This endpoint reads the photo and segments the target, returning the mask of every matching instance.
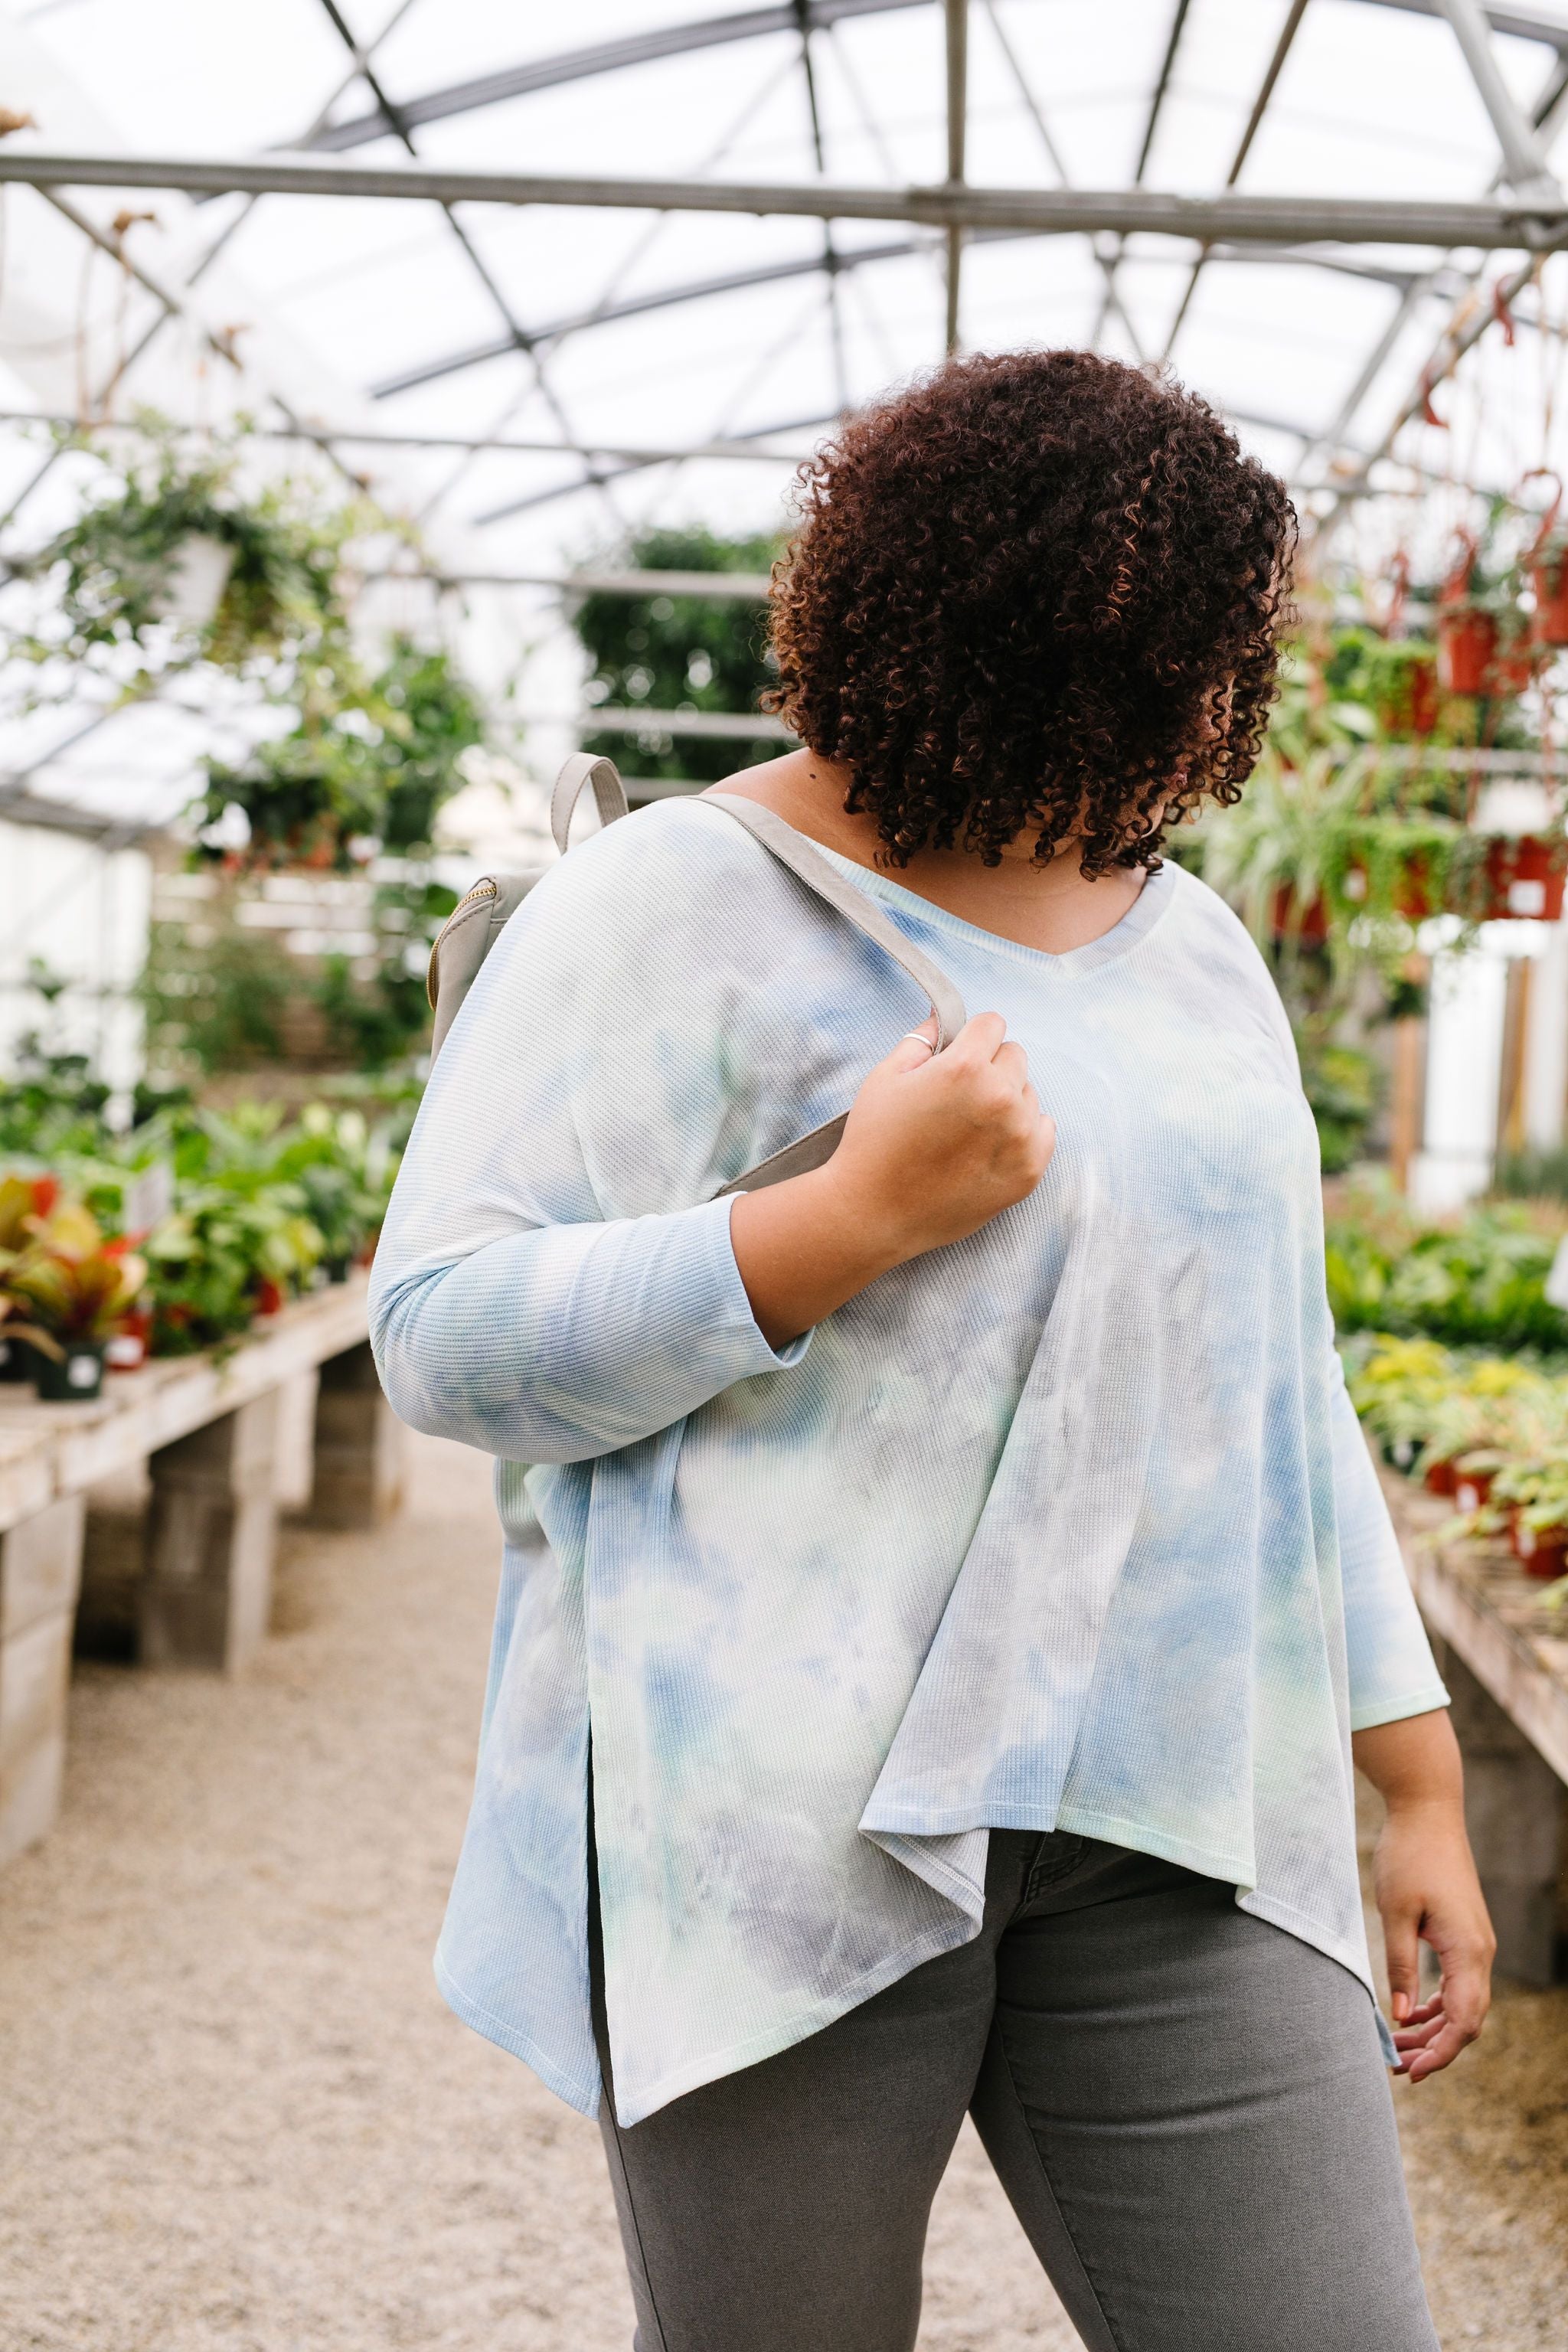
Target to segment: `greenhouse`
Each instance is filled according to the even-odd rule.
[[[569,23],[483,0],[2,0],[0,108],[0,2340],[48,2352],[615,2347],[1061,2347],[1561,2346],[1568,2260],[1568,0],[584,0]],[[1394,2098],[1315,2175],[1303,2025],[1247,2075],[1221,2010],[1146,2045],[1157,1996],[1127,2000],[1142,2122],[1067,2028],[1027,2081],[1017,2017],[1071,2009],[1072,1927],[1143,1913],[1085,1878],[1084,1846],[1161,1914],[1148,1981],[1179,2002],[1180,1909],[1219,1885],[1237,1970],[1271,1937],[1268,2005],[1372,1993]],[[998,2003],[949,2119],[902,2110],[854,2034],[993,1946]],[[1286,2155],[1209,2145],[1226,2106],[1293,2118]],[[1321,2208],[1330,2254],[1268,2245],[1272,2208]],[[1175,2121],[1158,2105],[1212,2032],[1211,2070]],[[898,2080],[951,2071],[958,2013]],[[1005,1859],[1028,1833],[1012,1915],[994,1927]],[[1447,1858],[1401,1827],[1443,1801]],[[1257,2267],[1226,2285],[1239,2200]],[[1005,2064],[1023,2158],[984,2088]]]

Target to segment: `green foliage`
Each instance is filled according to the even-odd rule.
[[[1361,1156],[1366,1132],[1376,1112],[1379,1069],[1370,1055],[1357,1049],[1301,1034],[1299,1038],[1303,1087],[1318,1127],[1323,1173],[1340,1174]]]
[[[592,593],[583,596],[570,617],[594,667],[587,688],[589,699],[622,707],[740,713],[756,712],[762,692],[772,681],[763,604],[691,596],[628,598]],[[781,744],[760,735],[754,741],[670,736],[651,728],[646,735],[590,734],[584,748],[606,753],[639,777],[715,782],[739,768],[777,756]],[[637,568],[665,571],[768,572],[780,550],[777,541],[767,537],[731,539],[695,529],[647,532],[633,541],[626,554]]]
[[[0,1086],[0,1150],[20,1151],[45,1157],[55,1152],[91,1149],[101,1130],[103,1113],[111,1090],[92,1074],[89,1059],[85,1055],[48,1052],[35,1031],[25,1034],[16,1048],[16,1076]]]
[[[243,431],[231,441],[190,445],[176,427],[151,415],[142,415],[139,457],[123,460],[95,446],[108,470],[104,487],[75,520],[26,564],[26,571],[56,589],[62,633],[26,641],[19,649],[41,660],[61,654],[80,664],[109,649],[167,652],[239,671],[259,659],[300,659],[330,646],[346,652],[348,623],[337,577],[343,545],[371,517],[363,502],[327,509],[303,486],[289,482],[246,493],[237,481]],[[228,551],[232,562],[215,614],[203,626],[182,625],[166,609],[183,551],[193,538],[215,541]]]
[[[238,766],[208,761],[206,790],[198,806],[204,835],[199,854],[235,869],[260,870],[291,864],[350,871],[376,849],[408,856],[427,848],[439,808],[462,784],[461,756],[483,740],[484,723],[472,694],[446,652],[399,636],[384,668],[367,686],[332,664],[317,665],[307,680],[297,723],[289,733],[260,742]],[[226,849],[213,831],[231,810],[244,814],[250,840],[243,853]]]
[[[1380,765],[1372,714],[1359,704],[1314,701],[1303,679],[1289,680],[1253,777],[1237,806],[1206,810],[1194,835],[1199,871],[1234,906],[1268,952],[1281,940],[1287,989],[1304,996],[1344,993],[1355,973],[1371,963],[1393,975],[1413,944],[1413,922],[1448,905],[1465,888],[1485,849],[1456,814],[1426,805],[1406,774]],[[1315,990],[1310,972],[1289,970],[1305,955],[1318,954],[1326,970]],[[1436,781],[1437,798],[1452,791],[1446,776]]]
[[[1325,1235],[1329,1298],[1339,1328],[1426,1337],[1453,1344],[1554,1350],[1568,1349],[1568,1318],[1546,1300],[1544,1289],[1559,1235],[1521,1206],[1499,1205],[1474,1210],[1452,1223],[1424,1223],[1385,1192],[1371,1195],[1374,1213],[1368,1216],[1363,1198],[1329,1225]]]
[[[1547,1200],[1568,1202],[1568,1146],[1558,1149],[1504,1154],[1499,1158],[1492,1188],[1494,1194],[1506,1198]]]
[[[15,640],[12,649],[40,664],[68,662],[70,693],[83,667],[107,673],[128,700],[146,695],[171,674],[201,662],[244,677],[292,715],[292,725],[237,761],[208,761],[206,789],[198,804],[200,852],[236,869],[298,864],[346,871],[378,850],[404,856],[427,848],[439,806],[461,783],[461,755],[483,740],[483,717],[448,653],[405,635],[395,638],[378,673],[368,677],[352,636],[343,557],[351,542],[370,533],[409,535],[365,499],[326,501],[311,485],[292,479],[255,488],[242,481],[245,427],[225,441],[196,440],[150,414],[140,418],[135,457],[122,457],[120,438],[92,449],[106,469],[98,495],[25,569],[50,592],[50,618],[41,634]],[[177,614],[179,574],[203,546],[229,567],[212,615],[201,621]],[[211,831],[237,813],[246,820],[247,849]]]
[[[240,928],[221,901],[208,936],[193,939],[183,924],[156,924],[138,992],[146,1014],[150,1049],[163,1066],[184,1064],[211,1076],[283,1062],[302,1028],[316,1037],[321,1056],[369,1073],[405,1063],[426,1034],[430,1016],[425,975],[430,943],[456,902],[457,893],[416,869],[375,887],[369,908],[376,943],[368,973],[344,954],[329,954],[311,961],[290,952],[268,933]]]
[[[309,996],[324,1020],[329,1043],[342,1058],[363,1071],[384,1070],[405,1060],[425,1037],[430,1019],[426,974],[429,949],[439,928],[457,903],[457,892],[430,879],[414,878],[380,887],[374,896],[381,948],[374,974],[367,980],[357,978],[348,957],[324,957],[320,973],[310,982]]]
[[[55,1155],[47,1170],[37,1155],[8,1154],[3,1169],[31,1182],[57,1173],[70,1202],[82,1203],[110,1234],[123,1234],[139,1175],[161,1164],[167,1170],[173,1205],[137,1243],[148,1274],[142,1302],[152,1311],[153,1352],[164,1354],[233,1345],[257,1315],[331,1274],[341,1275],[371,1246],[381,1223],[416,1097],[402,1086],[378,1098],[367,1090],[366,1106],[314,1104],[288,1123],[277,1104],[247,1103],[225,1115],[170,1103],[125,1136],[79,1122],[71,1132],[89,1148]],[[47,1116],[37,1124],[38,1135],[60,1130]]]
[[[1554,1436],[1568,1441],[1568,1379],[1518,1358],[1469,1354],[1426,1339],[1412,1339],[1379,1332],[1344,1346],[1348,1390],[1364,1425],[1391,1464],[1421,1475],[1434,1461],[1490,1470],[1500,1459],[1539,1450]]]
[[[289,1003],[305,989],[305,968],[271,938],[223,922],[201,944],[193,945],[181,924],[158,923],[152,928],[148,961],[136,990],[146,1021],[150,1049],[162,1060],[178,1059],[208,1076],[280,1061],[284,1052],[284,1025]]]

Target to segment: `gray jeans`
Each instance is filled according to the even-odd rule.
[[[1090,2352],[1438,2352],[1420,2280],[1388,2088],[1367,1993],[1336,1961],[1237,1908],[1231,1888],[1153,1858],[1063,1832],[993,1832],[984,1930],[784,2053],[689,2094],[627,2130],[605,2107],[603,2127],[637,2315],[637,2352],[910,2352],[917,2336],[928,2213],[966,2109],[1049,2279]],[[609,2076],[595,1919],[595,1990],[601,2057]]]

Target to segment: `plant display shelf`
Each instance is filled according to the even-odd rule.
[[[1525,1984],[1548,1985],[1561,1975],[1564,1872],[1568,1863],[1568,1616],[1542,1606],[1541,1583],[1526,1577],[1503,1544],[1442,1540],[1441,1531],[1453,1518],[1453,1506],[1382,1465],[1378,1466],[1416,1598],[1428,1629],[1448,1650],[1445,1673],[1465,1761],[1467,1823],[1499,1939],[1498,1967]]]
[[[152,1482],[136,1597],[138,1653],[144,1664],[240,1673],[267,1634],[280,1500],[309,1501],[313,1523],[340,1528],[371,1526],[398,1505],[401,1481],[401,1432],[381,1393],[368,1344],[367,1276],[361,1274],[285,1307],[230,1353],[163,1360],[110,1379],[100,1399],[62,1405],[11,1397],[0,1402],[0,1865],[48,1831],[58,1811],[65,1753],[67,1690],[90,1487],[144,1465]],[[300,1468],[287,1460],[291,1431],[313,1456]]]

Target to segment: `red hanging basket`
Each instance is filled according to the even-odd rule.
[[[1394,910],[1405,920],[1414,923],[1425,921],[1439,910],[1434,896],[1426,858],[1417,856],[1408,860],[1401,876],[1394,898]]]
[[[1502,646],[1498,615],[1483,607],[1458,602],[1440,606],[1437,616],[1439,680],[1444,691],[1457,695],[1493,697],[1521,694],[1532,684],[1537,654],[1529,643],[1519,639]]]
[[[1329,936],[1328,912],[1321,894],[1304,907],[1299,907],[1294,887],[1287,882],[1276,886],[1272,905],[1271,924],[1276,938],[1289,937],[1306,945],[1322,945]]]
[[[1568,844],[1538,836],[1496,837],[1488,843],[1483,871],[1483,919],[1521,919],[1554,922],[1562,919],[1564,903],[1565,860],[1568,856]]]
[[[1534,625],[1537,641],[1548,647],[1568,646],[1568,550],[1560,548],[1553,552],[1531,559],[1529,570],[1535,600]]]
[[[1424,658],[1411,665],[1409,674],[1409,729],[1412,736],[1429,737],[1437,728],[1440,713],[1440,691],[1436,659]]]
[[[1440,717],[1440,691],[1436,657],[1419,657],[1405,666],[1379,704],[1378,717],[1385,731],[1393,736],[1424,738],[1435,732]]]
[[[1540,646],[1550,647],[1568,646],[1568,550],[1551,544],[1564,494],[1562,480],[1552,468],[1535,467],[1524,476],[1523,482],[1538,478],[1553,484],[1553,494],[1535,541],[1524,560],[1535,599],[1534,635]]]
[[[1477,697],[1485,693],[1497,646],[1498,628],[1494,614],[1461,603],[1440,608],[1437,617],[1439,677],[1445,692]]]

